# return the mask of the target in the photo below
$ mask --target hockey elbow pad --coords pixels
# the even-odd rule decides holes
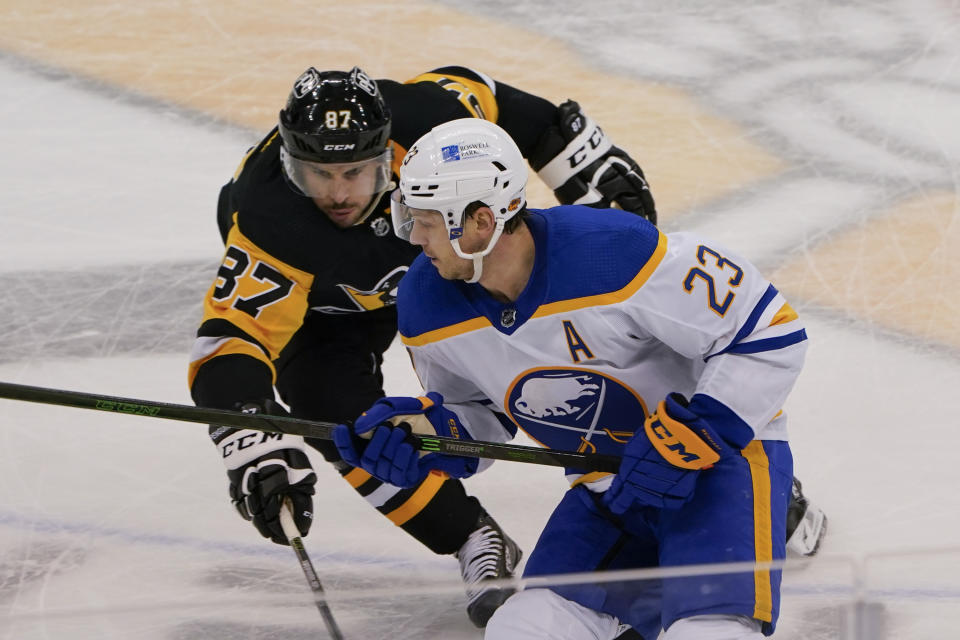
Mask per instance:
[[[646,419],[642,433],[637,433],[627,442],[619,470],[603,500],[614,514],[622,514],[634,505],[643,505],[669,509],[681,508],[692,497],[699,472],[715,464],[729,450],[705,419],[687,409],[686,400],[679,394],[673,393],[659,404],[656,412]]]
[[[530,157],[530,163],[544,182],[552,189],[561,204],[582,204],[602,208],[614,206],[641,216],[655,225],[657,220],[654,200],[643,172],[635,161],[625,152],[613,144],[600,127],[584,114],[576,102],[569,100],[559,106],[558,124],[550,127],[541,137]]]

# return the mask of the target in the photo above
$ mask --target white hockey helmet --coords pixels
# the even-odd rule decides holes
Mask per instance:
[[[474,261],[474,276],[469,282],[476,282],[480,275],[482,258],[490,253],[501,235],[504,223],[525,207],[525,188],[528,172],[526,163],[520,151],[507,132],[492,122],[475,118],[465,118],[447,122],[436,127],[416,141],[405,157],[400,169],[400,188],[393,193],[391,207],[395,233],[400,237],[409,241],[413,223],[413,209],[440,212],[448,231],[450,241],[457,255]],[[495,217],[496,227],[488,245],[481,251],[466,254],[460,247],[459,239],[463,232],[463,220],[466,206],[478,200],[491,209]]]

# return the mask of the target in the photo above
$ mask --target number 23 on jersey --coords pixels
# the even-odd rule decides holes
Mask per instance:
[[[706,302],[711,310],[721,317],[725,315],[736,296],[736,289],[741,283],[743,279],[743,271],[740,267],[717,252],[703,245],[698,245],[696,254],[698,265],[689,270],[683,281],[683,288],[688,293],[693,293],[695,288],[706,296]]]

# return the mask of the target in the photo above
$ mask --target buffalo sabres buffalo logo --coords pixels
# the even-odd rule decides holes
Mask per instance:
[[[547,448],[594,453],[620,453],[623,445],[644,422],[647,415],[645,402],[634,391],[620,381],[594,370],[573,368],[540,368],[527,371],[515,378],[508,389],[505,407],[511,419],[533,439]]]

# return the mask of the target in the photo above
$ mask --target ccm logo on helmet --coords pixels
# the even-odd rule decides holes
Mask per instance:
[[[324,144],[324,151],[340,151],[353,150],[356,145],[351,143],[352,144]]]

